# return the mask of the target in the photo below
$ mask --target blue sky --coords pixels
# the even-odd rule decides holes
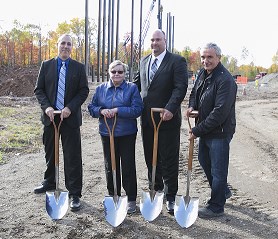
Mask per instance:
[[[231,1],[227,0],[161,0],[163,7],[163,30],[165,30],[166,24],[167,13],[171,13],[175,20],[175,49],[182,50],[185,46],[189,46],[192,50],[196,50],[207,42],[215,42],[221,47],[223,54],[232,56],[238,59],[239,63],[244,63],[248,64],[253,61],[258,65],[268,68],[272,62],[272,58],[276,53],[278,49],[278,35],[277,31],[278,21],[278,15],[275,7],[277,0],[252,1],[236,0]],[[84,18],[84,12],[85,0],[70,0],[64,1],[50,0],[46,1],[36,0],[8,0],[0,7],[0,32],[9,28],[13,20],[17,18],[22,24],[29,23],[40,24],[43,29],[55,29],[58,23],[69,20],[75,17]],[[131,0],[120,0],[121,4],[121,29],[122,33],[129,31],[130,13]],[[98,0],[89,0],[89,17],[97,20]],[[150,28],[149,33],[157,27],[157,5],[155,5]],[[135,28],[139,27],[138,18],[140,0],[134,0],[136,10],[135,15]],[[143,0],[144,7],[143,16],[145,16],[153,0]],[[248,49],[249,55],[245,61],[241,58],[242,48]],[[145,41],[146,44],[151,34],[148,34]],[[135,30],[135,38],[137,38],[137,30]],[[124,36],[120,36],[120,41],[123,37]]]

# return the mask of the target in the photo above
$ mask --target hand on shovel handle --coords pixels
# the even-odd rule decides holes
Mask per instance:
[[[189,115],[190,118],[194,118],[198,117],[198,113],[199,114],[197,110],[194,110],[190,112]]]

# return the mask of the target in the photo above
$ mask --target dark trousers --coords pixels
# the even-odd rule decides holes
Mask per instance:
[[[115,149],[116,169],[117,196],[121,196],[121,186],[122,184],[124,189],[128,197],[128,201],[136,201],[137,195],[137,178],[136,174],[135,153],[135,145],[137,133],[125,136],[115,137],[114,138]],[[113,175],[111,163],[110,140],[108,136],[101,136],[104,154],[104,158],[105,168],[107,187],[109,195],[114,196]]]
[[[219,213],[224,211],[224,207],[226,200],[225,194],[229,191],[227,184],[228,169],[229,161],[229,147],[232,136],[227,136],[226,138],[220,139],[210,139],[200,138],[199,143],[199,148],[198,159],[206,175],[210,185],[211,189],[211,197],[208,203],[208,207],[214,212]]]
[[[66,125],[63,121],[60,128],[60,133],[62,145],[64,166],[65,182],[66,187],[69,192],[69,196],[74,195],[81,197],[82,185],[82,165],[81,144],[81,140],[80,127],[75,128],[71,128]],[[55,167],[54,160],[55,155],[54,134],[54,128],[52,124],[44,127],[43,139],[43,143],[45,148],[45,156],[47,168],[44,175],[44,184],[55,184]],[[59,121],[59,117],[55,116],[55,122]]]
[[[178,190],[178,178],[179,160],[180,138],[180,127],[175,128],[159,130],[158,137],[158,144],[157,163],[155,181],[154,189],[157,191],[164,190],[164,192],[168,201],[174,201]],[[152,127],[145,126],[147,127],[142,127],[142,135],[144,151],[145,159],[146,164],[148,169],[148,174],[149,186],[151,189],[152,175],[153,146],[154,135],[154,131]]]

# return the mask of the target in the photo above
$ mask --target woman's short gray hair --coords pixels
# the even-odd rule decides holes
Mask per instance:
[[[119,60],[116,60],[112,62],[109,66],[109,73],[115,66],[119,65],[123,66],[123,71],[126,72],[127,70],[127,65]]]
[[[203,48],[204,49],[214,49],[217,56],[221,56],[221,50],[219,46],[217,44],[210,42],[211,43],[207,43]]]

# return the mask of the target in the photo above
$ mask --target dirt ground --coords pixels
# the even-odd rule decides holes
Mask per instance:
[[[256,89],[253,81],[246,86],[239,86],[237,101],[237,129],[231,144],[231,155],[228,181],[233,195],[226,203],[224,216],[213,220],[207,220],[198,218],[192,226],[186,229],[179,226],[176,221],[174,216],[168,214],[164,206],[161,214],[152,222],[145,221],[138,208],[137,213],[127,216],[121,225],[116,228],[111,227],[105,220],[102,201],[107,193],[105,179],[102,149],[98,129],[98,121],[90,117],[86,109],[96,84],[90,83],[91,93],[83,107],[82,145],[84,174],[84,184],[81,210],[74,213],[69,210],[62,220],[52,221],[45,210],[45,195],[34,195],[33,190],[42,180],[45,167],[44,160],[43,148],[31,154],[17,153],[11,154],[7,163],[0,165],[1,174],[0,195],[0,239],[17,238],[43,238],[50,239],[54,238],[73,239],[108,238],[138,238],[142,239],[183,238],[196,238],[200,239],[211,238],[230,238],[273,239],[278,237],[278,163],[278,140],[277,136],[278,128],[277,118],[278,114],[278,75],[272,75],[260,82],[260,88]],[[196,141],[195,146],[190,196],[199,197],[201,207],[209,196],[210,190],[204,174],[197,161],[197,149],[198,141]],[[180,162],[179,187],[179,194],[185,195],[186,189],[186,169],[188,153],[188,127],[184,119],[182,127]],[[147,173],[144,161],[140,129],[137,140],[137,160],[138,193],[137,204],[138,206],[142,189],[147,187]],[[23,109],[35,111],[39,119],[40,109],[33,97],[15,98],[11,96],[1,97],[0,103],[7,105],[20,105]],[[60,173],[60,186],[64,189],[63,173]],[[184,112],[188,99],[189,89],[183,105]],[[63,170],[62,164],[59,170]],[[62,154],[60,158],[62,163]]]

